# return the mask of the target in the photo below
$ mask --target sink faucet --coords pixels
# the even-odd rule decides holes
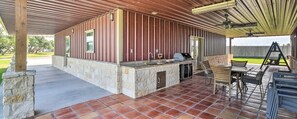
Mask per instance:
[[[149,52],[148,62],[151,62],[151,58],[153,58],[153,53]]]

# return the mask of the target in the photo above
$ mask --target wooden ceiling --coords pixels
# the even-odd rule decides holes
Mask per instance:
[[[193,15],[191,12],[192,8],[203,6],[224,1],[225,0],[28,0],[28,30],[29,34],[53,34],[67,28],[86,20],[93,18],[94,16],[101,15],[116,8],[119,8],[142,12],[150,15],[153,12],[158,12],[157,17],[161,17],[203,29],[209,31],[224,35],[228,37],[239,37],[244,36],[248,32],[248,28],[235,29],[227,30],[222,27],[215,26],[215,24],[221,24],[225,19],[223,14],[228,13],[230,20],[235,23],[258,22],[258,27],[252,29],[255,32],[265,32],[264,36],[281,35],[288,35],[292,33],[297,24],[297,0],[237,0],[238,4],[237,7],[231,9],[212,12],[199,15]],[[9,33],[14,33],[14,0],[0,0],[0,15]]]

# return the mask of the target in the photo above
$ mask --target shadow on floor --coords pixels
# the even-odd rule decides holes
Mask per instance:
[[[204,85],[204,77],[195,75],[193,75],[193,78],[184,81],[177,85],[163,89],[145,96],[135,99],[133,99],[122,94],[117,94],[73,105],[41,116],[36,118],[42,118],[47,117],[48,119],[65,118],[132,118],[143,119],[162,118],[166,119],[177,118],[191,118],[216,119],[220,118],[227,119],[266,119],[266,96],[262,102],[259,88],[251,84],[247,84],[249,90],[241,96],[236,97],[236,92],[234,87],[232,90],[232,97],[230,102],[227,96],[227,89],[218,91],[214,96],[213,91],[213,85]],[[271,67],[266,74],[265,72],[263,83],[266,90],[271,74],[280,68],[275,67]],[[293,119],[297,117],[284,110],[280,110],[278,117],[282,119],[285,118]],[[257,71],[258,66],[254,67]]]
[[[35,88],[35,109],[37,112],[37,114],[42,114],[48,112],[49,112],[68,106],[75,104],[93,99],[95,99],[109,95],[111,95],[111,93],[103,89],[96,86],[71,75],[65,72],[55,68],[50,65],[41,65],[37,66],[33,66],[28,68],[31,69],[36,70],[37,74],[36,73]]]
[[[38,65],[34,66],[29,66],[28,69],[31,70],[36,70],[35,89],[35,106],[36,114],[38,115],[54,111],[55,110],[75,104],[83,102],[94,99],[100,98],[106,96],[111,95],[111,93],[103,89],[96,86],[71,75],[65,72],[53,67],[50,65]],[[0,102],[0,118],[3,118],[3,109],[2,111],[3,105],[1,100]],[[3,95],[2,94],[2,86],[1,84],[0,93],[0,98],[2,99]]]

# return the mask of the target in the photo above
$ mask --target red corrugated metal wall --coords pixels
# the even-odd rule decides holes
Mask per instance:
[[[225,36],[209,32],[196,28],[168,20],[152,16],[130,11],[124,10],[124,16],[123,51],[123,58],[124,62],[130,61],[134,61],[147,60],[149,52],[153,53],[155,58],[157,58],[157,54],[156,50],[164,54],[165,58],[173,58],[173,54],[176,52],[190,52],[190,37],[191,35],[203,37],[205,38],[205,56],[226,54],[226,40]],[[76,58],[109,62],[116,63],[116,20],[117,16],[114,13],[114,21],[111,21],[109,18],[110,13],[97,17],[74,26],[55,34],[55,55],[64,56],[65,54],[65,36],[70,35],[71,39],[71,57]],[[95,29],[95,53],[86,53],[86,46],[85,31],[91,29]],[[73,28],[74,33],[70,33]]]
[[[190,37],[191,35],[203,37],[205,38],[205,56],[226,54],[226,38],[225,36],[209,32],[196,28],[177,23],[172,21],[147,15],[140,13],[124,10],[124,27],[123,58],[124,62],[129,61],[133,61],[148,60],[149,52],[153,53],[155,58],[157,58],[157,54],[156,50],[164,54],[165,58],[173,58],[173,54],[177,52],[190,52]]]
[[[117,16],[114,13],[115,12],[111,12],[104,15],[91,19],[62,31],[55,34],[55,55],[64,56],[65,54],[65,36],[70,35],[71,39],[70,41],[71,43],[71,50],[70,57],[75,58],[93,60],[109,62],[111,62],[115,63],[116,61],[116,20]],[[86,47],[85,30],[95,29],[95,38],[94,42],[95,46],[94,53],[86,53]],[[110,13],[114,14],[114,19],[112,22],[110,19]],[[72,34],[71,32],[73,28],[74,32]]]

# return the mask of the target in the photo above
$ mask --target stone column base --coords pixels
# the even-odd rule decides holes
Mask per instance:
[[[34,107],[35,103],[34,88],[34,84],[36,71],[15,72],[11,72],[7,71],[9,72],[4,73],[2,77],[3,77],[3,115],[5,119],[18,119],[30,117],[34,116]]]

